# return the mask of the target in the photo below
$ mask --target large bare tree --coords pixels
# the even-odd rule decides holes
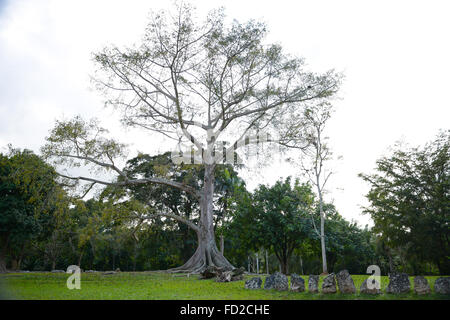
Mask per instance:
[[[198,235],[198,248],[192,257],[175,271],[199,272],[208,266],[233,267],[216,247],[213,222],[214,194],[214,173],[216,164],[235,157],[235,152],[240,146],[274,139],[259,139],[256,133],[263,131],[277,137],[276,143],[285,147],[295,147],[304,143],[299,134],[298,118],[302,115],[303,103],[330,99],[338,90],[341,76],[333,71],[317,74],[305,70],[303,60],[284,54],[280,45],[264,43],[267,28],[263,24],[252,21],[242,24],[235,21],[227,26],[224,21],[223,10],[211,11],[203,22],[194,17],[194,10],[188,5],[177,5],[174,11],[153,13],[140,45],[130,48],[108,47],[93,56],[99,68],[95,77],[97,86],[102,89],[108,98],[107,103],[122,111],[122,122],[127,126],[143,128],[151,133],[161,134],[174,141],[174,145],[190,144],[193,148],[184,152],[178,160],[189,161],[205,166],[204,184],[200,188],[173,181],[168,177],[144,177],[130,179],[115,163],[117,157],[123,156],[123,145],[105,137],[106,131],[95,122],[84,121],[80,117],[69,121],[58,121],[42,150],[45,155],[56,160],[59,164],[80,166],[90,164],[116,173],[122,179],[107,181],[91,176],[73,176],[65,173],[60,176],[80,182],[84,181],[90,187],[95,184],[128,186],[133,184],[156,183],[178,188],[194,196],[200,202],[200,216],[197,224],[170,213],[161,215],[181,221],[193,229]],[[248,139],[252,133],[256,139]]]

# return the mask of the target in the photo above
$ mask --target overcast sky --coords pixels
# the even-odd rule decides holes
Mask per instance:
[[[449,95],[450,58],[450,1],[344,1],[286,1],[211,0],[207,1],[192,1],[201,16],[214,7],[225,6],[227,17],[243,22],[251,18],[267,22],[269,33],[268,42],[278,42],[291,54],[304,57],[310,69],[320,72],[332,68],[345,73],[346,78],[327,133],[334,153],[344,158],[331,164],[337,170],[329,185],[328,201],[333,201],[344,218],[357,220],[361,226],[370,222],[370,217],[362,216],[360,205],[367,205],[364,196],[369,187],[356,176],[361,172],[371,172],[377,159],[386,154],[389,146],[399,139],[416,146],[430,141],[440,129],[449,129],[450,109]],[[90,86],[89,77],[93,70],[90,54],[109,44],[130,45],[138,42],[145,27],[150,9],[167,8],[169,1],[130,0],[124,1],[100,0],[0,0],[0,149],[10,142],[15,147],[31,149],[38,152],[55,120],[79,114],[87,118],[99,117],[112,134],[133,145],[132,150],[151,152],[166,151],[156,138],[137,131],[123,131],[113,110],[103,108],[102,97]],[[280,177],[295,173],[294,169],[276,163],[255,174],[245,174],[251,188],[260,183],[269,183]]]

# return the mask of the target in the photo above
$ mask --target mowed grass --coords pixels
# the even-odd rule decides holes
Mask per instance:
[[[350,299],[354,300],[361,299],[391,300],[400,299],[443,299],[448,300],[449,296],[440,295],[434,293],[428,295],[420,296],[413,293],[413,277],[410,277],[411,285],[411,292],[407,294],[396,295],[384,293],[376,296],[359,294],[359,288],[368,275],[351,275],[358,290],[357,294],[311,294],[307,292],[300,293],[287,291],[281,292],[273,290],[249,290],[244,288],[244,282],[253,276],[246,275],[244,280],[227,283],[218,283],[211,279],[205,280],[199,280],[197,275],[189,277],[157,272],[139,272],[133,273],[123,272],[112,275],[107,275],[88,273],[81,273],[81,290],[70,290],[65,286],[69,274],[35,273],[24,274],[20,273],[15,273],[0,275],[0,288],[3,298],[11,299],[70,300],[74,299],[78,300],[115,299],[119,300],[126,299],[140,300],[144,299],[161,300],[266,300],[279,300]],[[389,282],[387,277],[382,277],[381,285],[384,292]],[[432,289],[435,281],[438,277],[429,275],[428,280]],[[309,276],[303,276],[307,284]],[[323,276],[319,281],[322,286]]]

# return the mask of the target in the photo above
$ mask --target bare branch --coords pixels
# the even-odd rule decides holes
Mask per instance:
[[[185,219],[178,215],[167,213],[154,213],[152,214],[146,215],[146,218],[165,217],[167,217],[175,220],[185,224],[195,231],[196,233],[200,232],[200,228],[190,221]]]

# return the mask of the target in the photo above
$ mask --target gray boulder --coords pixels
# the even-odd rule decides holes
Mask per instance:
[[[319,284],[319,275],[310,275],[308,281],[308,291],[311,293],[317,293],[320,291],[318,290]]]
[[[422,276],[416,276],[414,279],[414,291],[415,293],[420,295],[429,294],[431,291],[430,287],[428,283],[427,279]]]
[[[292,274],[291,277],[291,288],[290,286],[291,291],[300,292],[304,292],[305,290],[305,280],[300,276],[296,274]]]
[[[260,289],[262,285],[262,279],[259,277],[253,277],[245,282],[245,289]]]
[[[389,282],[388,286],[386,290],[387,293],[396,294],[406,293],[410,292],[410,282],[407,274],[405,273],[391,273],[393,274],[389,274]]]
[[[450,293],[450,277],[441,277],[437,279],[436,280],[434,284],[434,290],[436,293],[449,295]]]
[[[379,282],[374,279],[371,279],[372,283],[372,284],[369,289],[368,282],[369,279],[365,279],[360,288],[360,293],[363,294],[381,294],[381,287]]]
[[[287,276],[281,273],[277,272],[275,272],[275,273],[266,278],[264,285],[264,289],[275,289],[280,291],[284,291],[289,289],[288,279]]]
[[[343,293],[348,294],[352,294],[356,292],[356,289],[352,278],[348,271],[349,270],[342,270],[336,274],[336,278],[339,289],[340,292]]]
[[[326,294],[335,293],[337,292],[336,285],[335,275],[336,274],[332,273],[327,276],[324,279],[322,286],[322,293]]]

